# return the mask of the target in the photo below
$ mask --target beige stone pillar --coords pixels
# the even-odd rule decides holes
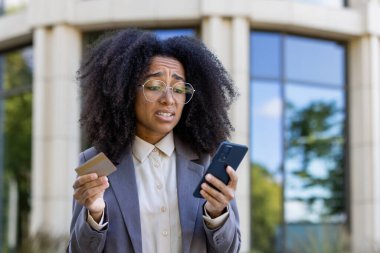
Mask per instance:
[[[81,57],[81,34],[75,29],[66,25],[57,25],[50,29],[46,28],[37,28],[34,32],[34,64],[35,70],[33,92],[34,96],[33,113],[33,150],[32,173],[32,200],[31,231],[32,235],[40,230],[58,235],[68,234],[71,217],[72,195],[72,185],[75,177],[74,169],[77,164],[80,144],[80,134],[78,121],[79,117],[79,87],[76,81],[75,76]]]
[[[250,28],[248,19],[241,17],[234,17],[232,20],[232,34],[231,39],[232,43],[232,59],[231,63],[232,67],[231,74],[240,94],[240,96],[234,104],[231,110],[231,116],[235,131],[232,137],[232,140],[238,143],[249,145],[249,125],[250,99],[249,60],[250,53],[249,52]],[[250,216],[250,194],[251,190],[250,179],[250,164],[249,151],[238,169],[239,181],[236,198],[237,199],[241,223],[240,223],[242,239],[242,252],[249,252],[250,242]]]
[[[45,141],[44,134],[47,128],[48,121],[44,120],[49,113],[49,109],[46,105],[48,104],[46,93],[50,93],[47,88],[50,82],[48,74],[50,72],[47,55],[50,51],[49,30],[45,28],[38,28],[34,30],[33,38],[34,64],[33,83],[33,109],[32,132],[32,176],[31,183],[32,189],[30,227],[32,233],[36,232],[43,222],[44,199],[44,183],[47,179],[44,172],[44,168],[48,166],[44,155],[46,148],[44,148]]]
[[[232,137],[232,141],[248,145],[249,141],[249,25],[248,20],[239,17],[229,18],[225,18],[218,16],[205,17],[202,23],[202,38],[205,43],[218,57],[231,75],[241,95],[231,109],[230,114],[233,126],[236,127]],[[250,172],[249,159],[248,154],[245,159],[239,167],[238,173],[239,177],[239,181],[236,196],[240,217],[240,224],[242,240],[242,245],[241,252],[248,252],[250,245]]]
[[[213,16],[209,17],[205,17],[202,21],[202,39],[203,41],[213,53],[215,53],[218,58],[229,72],[231,72],[231,23],[230,19],[226,19],[219,16]]]
[[[380,136],[380,49],[379,37],[369,35],[360,38],[351,42],[349,46],[349,53],[350,57],[348,60],[350,66],[349,71],[349,107],[350,115],[349,150],[351,189],[351,233],[354,250],[352,252],[373,252],[375,245],[378,247],[380,243]]]
[[[348,6],[354,8],[362,7],[368,4],[379,4],[380,2],[380,0],[348,0]]]

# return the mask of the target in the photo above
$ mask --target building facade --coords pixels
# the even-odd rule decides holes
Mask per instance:
[[[78,122],[80,110],[79,87],[75,76],[83,55],[95,35],[104,31],[133,27],[155,30],[162,37],[185,33],[199,37],[218,57],[230,73],[239,90],[240,95],[230,112],[235,131],[231,141],[249,145],[250,153],[238,169],[239,183],[236,197],[240,214],[243,252],[302,252],[302,247],[337,244],[335,237],[323,238],[320,233],[328,231],[338,234],[343,248],[349,243],[354,253],[380,251],[380,0],[321,1],[279,0],[139,0],[29,0],[24,9],[7,11],[7,1],[0,1],[4,13],[0,18],[0,122],[0,174],[2,202],[0,206],[0,244],[3,251],[17,247],[26,235],[42,231],[55,235],[67,235],[71,218],[72,190],[79,153],[82,148],[81,133]],[[322,246],[317,246],[313,252],[329,252]],[[298,241],[310,240],[302,246]]]

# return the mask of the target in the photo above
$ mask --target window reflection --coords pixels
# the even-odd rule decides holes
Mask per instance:
[[[252,102],[251,117],[252,121],[251,128],[253,148],[250,150],[251,154],[252,162],[259,163],[266,167],[271,174],[275,174],[280,171],[282,150],[281,152],[282,143],[281,130],[282,107],[282,103],[280,91],[280,84],[277,82],[263,81],[252,82],[251,94]],[[270,153],[272,157],[271,161],[267,159],[269,153]],[[259,145],[263,143],[267,143],[264,147]]]
[[[0,242],[2,246],[1,250],[5,252],[13,252],[20,247],[28,235],[30,203],[31,161],[32,95],[31,89],[32,85],[32,47],[21,49],[22,50],[13,51],[0,55],[0,85],[1,89],[0,96],[0,115],[2,124],[0,134],[0,157],[3,158],[0,162],[1,197],[0,210],[1,217],[0,228]]]
[[[255,252],[342,252],[339,247],[344,247],[337,240],[343,240],[347,212],[345,198],[345,143],[346,105],[344,88],[345,84],[345,48],[336,42],[267,32],[252,32],[251,38],[251,146],[252,168],[251,172],[252,220],[252,246]],[[272,202],[272,205],[265,206],[266,202],[262,198]],[[320,236],[324,233],[332,236]]]
[[[286,140],[287,144],[285,166],[286,175],[285,198],[285,221],[290,222],[344,222],[344,200],[343,187],[344,183],[343,170],[344,118],[344,98],[341,90],[334,90],[287,84],[286,89],[287,104],[286,109]]]
[[[0,0],[0,15],[9,14],[11,14],[19,11],[25,9],[25,8],[29,3],[30,0]]]
[[[344,85],[345,72],[344,71],[344,48],[336,42],[302,37],[298,36],[287,36],[285,43],[285,73],[286,79],[290,81],[309,82],[320,84],[340,86]]]
[[[255,77],[270,78],[280,78],[281,56],[280,50],[281,48],[281,38],[279,34],[275,33],[261,32],[251,36],[251,41],[252,47],[256,49],[251,51],[251,76]]]
[[[195,37],[196,35],[195,30],[193,29],[156,29],[158,30],[154,30],[154,31],[159,38],[163,40],[167,39],[171,37],[180,36],[191,36]]]
[[[254,243],[254,248],[266,253],[275,252],[273,246],[276,245],[276,240],[282,240],[278,233],[280,232],[282,215],[282,175],[281,171],[282,149],[281,127],[282,109],[282,104],[280,92],[280,85],[278,82],[262,81],[254,81],[251,85],[251,118],[252,148],[250,149],[252,162],[251,175],[251,193],[252,199],[251,203],[252,237],[251,239]],[[267,159],[270,153],[271,159]]]
[[[178,36],[196,36],[196,30],[191,28],[183,28],[181,29],[154,29],[151,31],[155,32],[158,37],[163,40],[171,37]],[[111,31],[103,30],[104,31],[89,32],[84,35],[84,43],[85,51],[89,49],[97,40],[103,36],[111,35],[112,34],[117,31],[112,30],[112,33]]]

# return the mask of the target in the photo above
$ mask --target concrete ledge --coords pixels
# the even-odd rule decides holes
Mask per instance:
[[[378,36],[380,36],[380,5],[379,3],[369,2],[366,8],[363,12],[363,16],[365,20],[366,33]]]
[[[0,17],[0,51],[5,49],[17,47],[19,45],[27,44],[32,42],[32,31],[30,26],[28,23],[27,14],[26,10],[17,13],[3,16]]]
[[[283,30],[289,32],[305,33],[312,35],[316,33],[320,36],[347,38],[354,36],[360,36],[365,30],[364,26],[366,23],[362,16],[363,11],[358,9],[326,7],[327,6],[299,3],[294,1],[272,0],[236,0],[232,1],[226,0],[202,0],[202,15],[207,16],[243,16],[249,18],[251,22],[251,27],[256,28]],[[380,13],[375,10],[375,8],[371,7],[372,17]],[[371,20],[372,27],[375,27],[376,22]]]
[[[276,0],[256,0],[251,3],[250,11],[250,16],[253,26],[276,27],[280,27],[289,32],[297,32],[309,34],[313,34],[317,33],[320,36],[348,38],[355,36],[359,36],[365,31],[364,27],[361,10],[346,8],[339,8],[325,7],[318,5],[304,4],[295,2]]]
[[[65,5],[61,2],[57,5],[51,3],[47,5],[44,4],[45,0],[35,0],[35,4],[31,9],[30,18],[32,27],[49,26],[59,23],[66,23],[77,27],[81,29],[90,30],[102,28],[113,28],[131,26],[179,26],[195,24],[200,19],[199,8],[199,1],[195,1],[179,0],[175,1],[171,0],[81,0],[66,0]]]
[[[35,0],[30,3],[28,10],[8,16],[0,17],[0,50],[12,46],[32,41],[31,33],[33,28],[51,26],[59,24],[66,24],[76,27],[80,30],[92,30],[133,26],[148,27],[170,27],[199,26],[205,17],[217,16],[229,18],[234,17],[247,18],[254,29],[265,29],[303,34],[307,35],[346,40],[368,34],[380,36],[380,3],[372,3],[363,4],[361,8],[344,8],[328,7],[281,0],[186,0],[67,0],[63,1],[57,0]]]

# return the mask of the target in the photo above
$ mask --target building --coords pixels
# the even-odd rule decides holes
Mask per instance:
[[[25,8],[12,8],[15,1],[1,0],[0,4],[3,14],[0,18],[0,115],[2,122],[0,129],[1,197],[0,212],[2,221],[0,231],[2,249],[13,248],[20,244],[24,234],[34,234],[41,230],[56,235],[67,235],[71,217],[72,189],[78,153],[81,149],[81,135],[78,120],[80,110],[79,91],[75,75],[87,44],[103,30],[136,27],[155,30],[163,36],[182,33],[198,36],[214,51],[228,69],[242,94],[230,112],[236,129],[233,141],[250,145],[250,155],[239,168],[239,186],[236,198],[239,206],[243,244],[242,251],[247,253],[251,247],[258,252],[301,252],[300,248],[316,244],[315,252],[328,252],[324,245],[344,245],[348,241],[352,243],[353,252],[373,252],[380,242],[380,115],[380,0],[210,0],[107,0],[39,0],[21,1]],[[331,231],[340,238],[328,236],[323,231]]]

